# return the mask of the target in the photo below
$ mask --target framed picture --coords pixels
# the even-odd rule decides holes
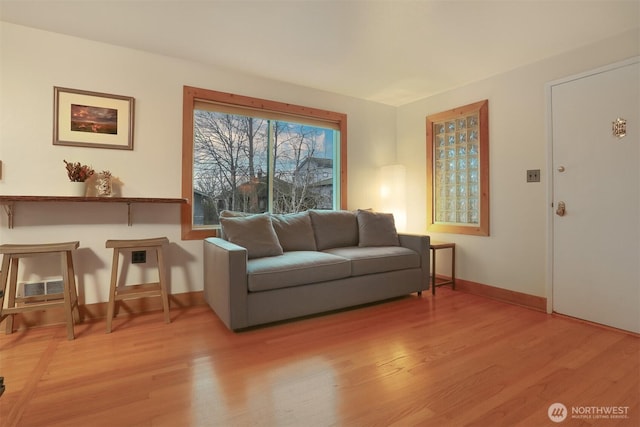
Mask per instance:
[[[53,144],[58,145],[133,150],[134,118],[134,98],[123,96],[58,87],[54,87],[54,127]]]

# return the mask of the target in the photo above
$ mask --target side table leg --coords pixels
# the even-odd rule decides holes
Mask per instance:
[[[455,290],[456,283],[455,274],[455,246],[456,245],[452,246],[452,290]]]
[[[435,295],[436,281],[436,249],[431,248],[432,254],[432,272],[431,281],[432,295]]]

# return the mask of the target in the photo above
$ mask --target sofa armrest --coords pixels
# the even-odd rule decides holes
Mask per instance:
[[[247,250],[240,246],[219,238],[212,237],[204,239],[204,295],[206,301],[228,328],[234,330],[247,326],[247,297],[248,293],[247,280]]]
[[[421,290],[428,290],[430,281],[430,236],[426,235],[399,233],[400,246],[413,250],[420,255],[421,267],[423,273],[422,275]]]

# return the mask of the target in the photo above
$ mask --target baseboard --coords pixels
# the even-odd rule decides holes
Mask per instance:
[[[456,278],[456,290],[475,295],[486,297],[505,302],[525,307],[539,311],[546,312],[547,302],[546,297],[540,297],[505,289],[483,284]],[[442,279],[450,279],[443,276]]]
[[[517,292],[456,278],[456,290],[471,294],[490,298],[540,311],[546,312],[546,298],[534,296]],[[65,323],[64,313],[59,309],[20,313],[15,315],[14,328],[21,329],[26,327],[45,326]],[[162,310],[160,298],[143,298],[131,300],[121,301],[119,313],[131,314]],[[203,290],[185,293],[170,295],[170,307],[184,307],[206,305]],[[80,304],[80,313],[82,321],[94,321],[106,318],[107,302],[84,304]],[[438,276],[438,279],[450,279],[444,276]],[[4,322],[0,322],[0,328],[4,327]]]
[[[65,323],[65,317],[62,309],[50,309],[48,310],[27,312],[15,314],[14,321],[14,329],[20,329],[31,327],[53,325]],[[131,314],[162,310],[162,306],[160,298],[141,298],[122,301],[119,304],[118,314]],[[185,293],[169,295],[169,300],[170,308],[184,307],[206,305],[203,291],[194,291]],[[108,302],[102,302],[90,304],[79,304],[81,321],[94,321],[102,319],[106,319],[107,307]],[[4,328],[5,321],[0,322],[0,328]]]

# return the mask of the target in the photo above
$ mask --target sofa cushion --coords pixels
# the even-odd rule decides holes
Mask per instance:
[[[272,220],[273,226],[278,238],[280,244],[284,251],[316,251],[316,243],[309,213],[305,212],[286,214],[272,214]]]
[[[283,251],[276,234],[273,228],[271,219],[268,214],[258,214],[244,217],[238,217],[220,218],[221,226],[228,241],[234,243],[247,249],[249,259],[281,255]]]
[[[227,210],[223,210],[219,213],[221,218],[223,217],[227,218],[232,217],[243,217],[252,216],[261,213],[253,213],[238,211]]]
[[[359,233],[359,246],[365,247],[372,246],[399,246],[399,240],[395,225],[393,214],[389,213],[382,213],[359,209],[356,214]]]
[[[358,226],[355,212],[343,210],[339,211],[327,210],[310,210],[309,212],[314,232],[317,250],[322,250],[339,247],[358,246]]]
[[[219,217],[222,218],[239,217],[243,217],[255,215],[255,213],[242,212],[240,211],[222,210],[220,213]],[[220,237],[225,240],[228,240],[227,236],[225,235],[224,231],[221,226],[220,231]]]
[[[356,276],[413,268],[420,268],[420,258],[419,254],[410,249],[398,246],[376,247],[350,247],[327,249],[324,252],[351,260],[351,275]]]
[[[285,253],[281,256],[248,260],[247,264],[248,282],[248,290],[254,292],[296,286],[338,279],[348,277],[351,271],[350,261],[344,258],[327,253],[312,251],[294,251]]]

